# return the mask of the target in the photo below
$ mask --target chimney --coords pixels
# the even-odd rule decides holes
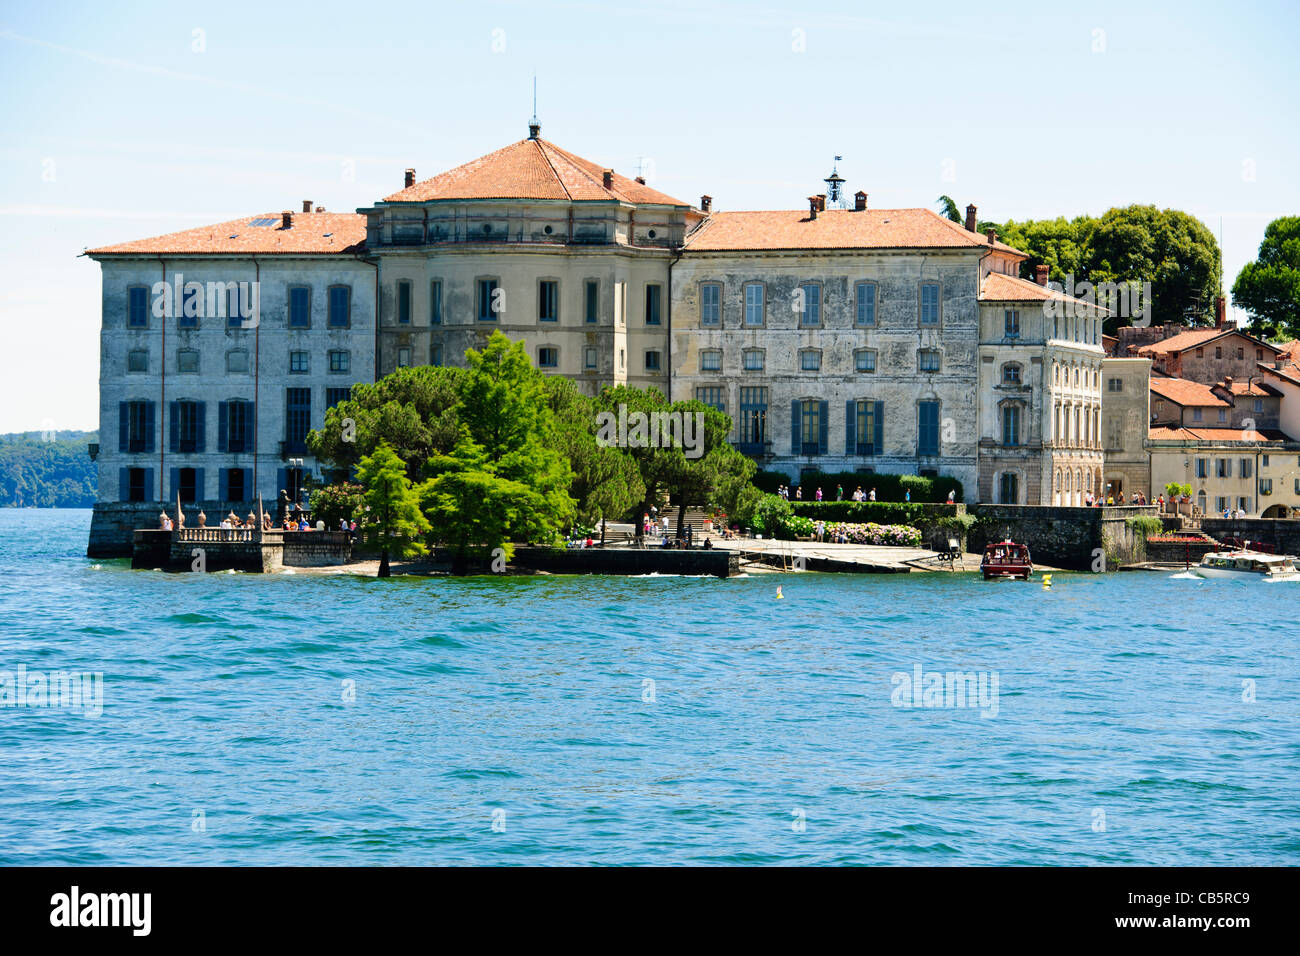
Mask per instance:
[[[1274,368],[1280,370],[1286,367],[1287,362],[1287,358],[1285,353],[1278,351],[1274,357]]]
[[[1233,378],[1230,374],[1224,377],[1223,385],[1225,389],[1230,391],[1233,383]]]
[[[323,213],[327,211],[324,206],[317,204],[314,210],[318,213]]]
[[[411,188],[415,183],[415,176],[416,172],[414,168],[408,168],[405,170],[404,181],[405,188]]]
[[[302,200],[302,211],[305,213],[312,213],[313,204],[311,200]]]
[[[855,193],[855,211],[865,211],[867,208],[867,203],[868,195],[863,191],[860,190]]]
[[[818,212],[825,211],[826,207],[826,194],[817,194],[818,206]]]
[[[965,224],[967,231],[974,233],[977,231],[977,207],[973,204],[969,204],[966,209],[966,219]]]
[[[996,242],[997,236],[996,230],[993,228],[989,228],[986,233],[988,244],[992,245]]]
[[[1049,267],[1045,264],[1038,264],[1035,268],[1035,276],[1037,284],[1044,286],[1048,285]]]
[[[708,195],[702,195],[700,201],[700,208],[702,212],[707,213],[711,212],[712,197]]]
[[[282,228],[292,228],[292,214],[290,210],[286,210],[281,213],[282,221]]]
[[[809,196],[810,212],[809,220],[814,220],[817,218],[818,208],[818,196]]]
[[[646,185],[646,179],[642,176],[638,175],[635,179],[636,182],[642,185]]]
[[[1215,320],[1216,328],[1224,328],[1226,324],[1226,299],[1222,296],[1218,296],[1215,301]]]
[[[613,176],[613,169],[605,169],[603,172],[603,187],[608,190],[612,188],[613,182],[612,178]]]

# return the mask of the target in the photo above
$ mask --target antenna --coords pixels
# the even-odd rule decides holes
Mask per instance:
[[[539,138],[540,130],[540,124],[537,117],[537,79],[536,72],[534,72],[533,81],[533,115],[529,127],[529,139],[535,140]]]

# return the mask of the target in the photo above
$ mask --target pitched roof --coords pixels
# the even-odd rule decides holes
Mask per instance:
[[[990,272],[983,281],[979,297],[980,301],[1012,301],[1016,302],[1053,300],[1074,303],[1094,309],[1099,313],[1109,314],[1108,310],[1099,305],[1066,295],[1059,290],[1028,280],[1000,273]]]
[[[808,210],[714,212],[687,237],[685,245],[691,251],[899,248],[991,248],[1023,256],[1021,252],[999,241],[990,246],[984,234],[969,232],[962,226],[926,208],[903,209],[829,210],[819,212],[813,220]]]
[[[1277,347],[1257,339],[1236,328],[1219,328],[1215,327],[1189,330],[1164,340],[1147,345],[1138,349],[1139,354],[1169,353],[1182,352],[1194,347],[1200,347],[1223,336],[1238,335],[1274,352],[1278,351]]]
[[[636,204],[659,204],[685,207],[689,204],[615,172],[608,189],[603,186],[604,167],[568,152],[545,140],[528,138],[517,142],[406,188],[385,198],[384,202],[422,202],[442,200],[513,199],[621,202]]]
[[[1173,441],[1226,442],[1291,441],[1287,434],[1275,429],[1248,429],[1238,428],[1186,427],[1154,425],[1149,428],[1148,439],[1154,441]]]
[[[1234,381],[1230,384],[1222,383],[1218,386],[1228,390],[1234,395],[1249,396],[1256,397],[1278,395],[1278,391],[1269,386],[1254,382]]]
[[[88,256],[114,255],[301,254],[349,254],[363,249],[366,234],[366,216],[353,213],[292,213],[290,228],[283,228],[281,212],[273,212],[138,240],[86,250]]]
[[[1150,382],[1150,391],[1183,406],[1217,406],[1228,407],[1230,403],[1214,393],[1209,386],[1189,380],[1178,378],[1153,377]]]

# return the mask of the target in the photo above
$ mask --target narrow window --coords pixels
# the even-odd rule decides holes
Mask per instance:
[[[329,328],[346,328],[350,326],[350,286],[331,286],[328,291],[328,314],[327,323]]]
[[[1004,313],[1004,337],[1009,338],[1018,338],[1020,334],[1020,318],[1018,310],[1006,310]]]
[[[700,306],[701,326],[719,326],[721,321],[721,287],[719,283],[709,282],[700,284]]]
[[[558,282],[551,280],[542,280],[539,285],[538,320],[545,322],[558,322]]]
[[[934,456],[939,454],[939,403],[935,401],[923,401],[918,403],[918,431],[917,454],[923,456]]]
[[[311,428],[311,388],[306,388],[286,388],[285,451],[294,454],[307,454],[306,438]]]
[[[584,284],[584,315],[586,324],[594,324],[598,323],[599,305],[599,282],[595,280],[587,280]]]
[[[584,350],[584,368],[589,370],[596,369],[598,364],[598,350],[594,347],[586,347]]]
[[[288,304],[288,323],[290,328],[310,328],[310,291],[308,287],[302,286],[290,287],[288,293],[289,297]]]
[[[442,291],[442,280],[432,280],[430,288],[430,325],[441,325],[443,320]]]
[[[744,286],[745,302],[745,326],[763,326],[765,319],[765,303],[764,286],[760,283],[749,283]]]
[[[477,315],[479,321],[495,321],[499,310],[498,283],[493,279],[483,279],[478,281],[477,286],[478,290]]]
[[[397,322],[402,325],[411,324],[411,283],[406,280],[400,280],[397,285]]]
[[[145,286],[130,287],[128,291],[127,326],[131,328],[148,328],[149,291]]]
[[[397,368],[406,368],[410,366],[411,358],[411,351],[409,347],[399,347],[397,350]]]
[[[645,322],[646,326],[661,324],[661,295],[662,287],[657,284],[647,284],[645,292]]]
[[[821,285],[817,283],[806,283],[800,287],[802,310],[800,314],[800,325],[804,327],[815,327],[821,325]]]
[[[938,283],[928,282],[921,284],[920,309],[920,326],[936,326],[940,324],[939,294],[940,288]]]
[[[872,327],[876,325],[876,284],[872,282],[859,282],[856,286],[856,324],[860,327]]]

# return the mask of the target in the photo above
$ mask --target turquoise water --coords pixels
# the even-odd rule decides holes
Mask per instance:
[[[1296,663],[1300,585],[1183,580],[1155,574],[1055,575],[1055,586],[981,582],[973,575],[766,575],[743,579],[552,577],[374,581],[345,575],[167,575],[84,558],[89,511],[0,511],[0,671],[103,671],[103,714],[95,719],[69,708],[0,707],[0,860],[8,864],[727,863],[1056,864],[1294,864],[1300,861],[1300,668]],[[997,676],[996,708],[898,707],[894,676],[915,668]],[[1243,700],[1243,680],[1253,680],[1254,702]]]

